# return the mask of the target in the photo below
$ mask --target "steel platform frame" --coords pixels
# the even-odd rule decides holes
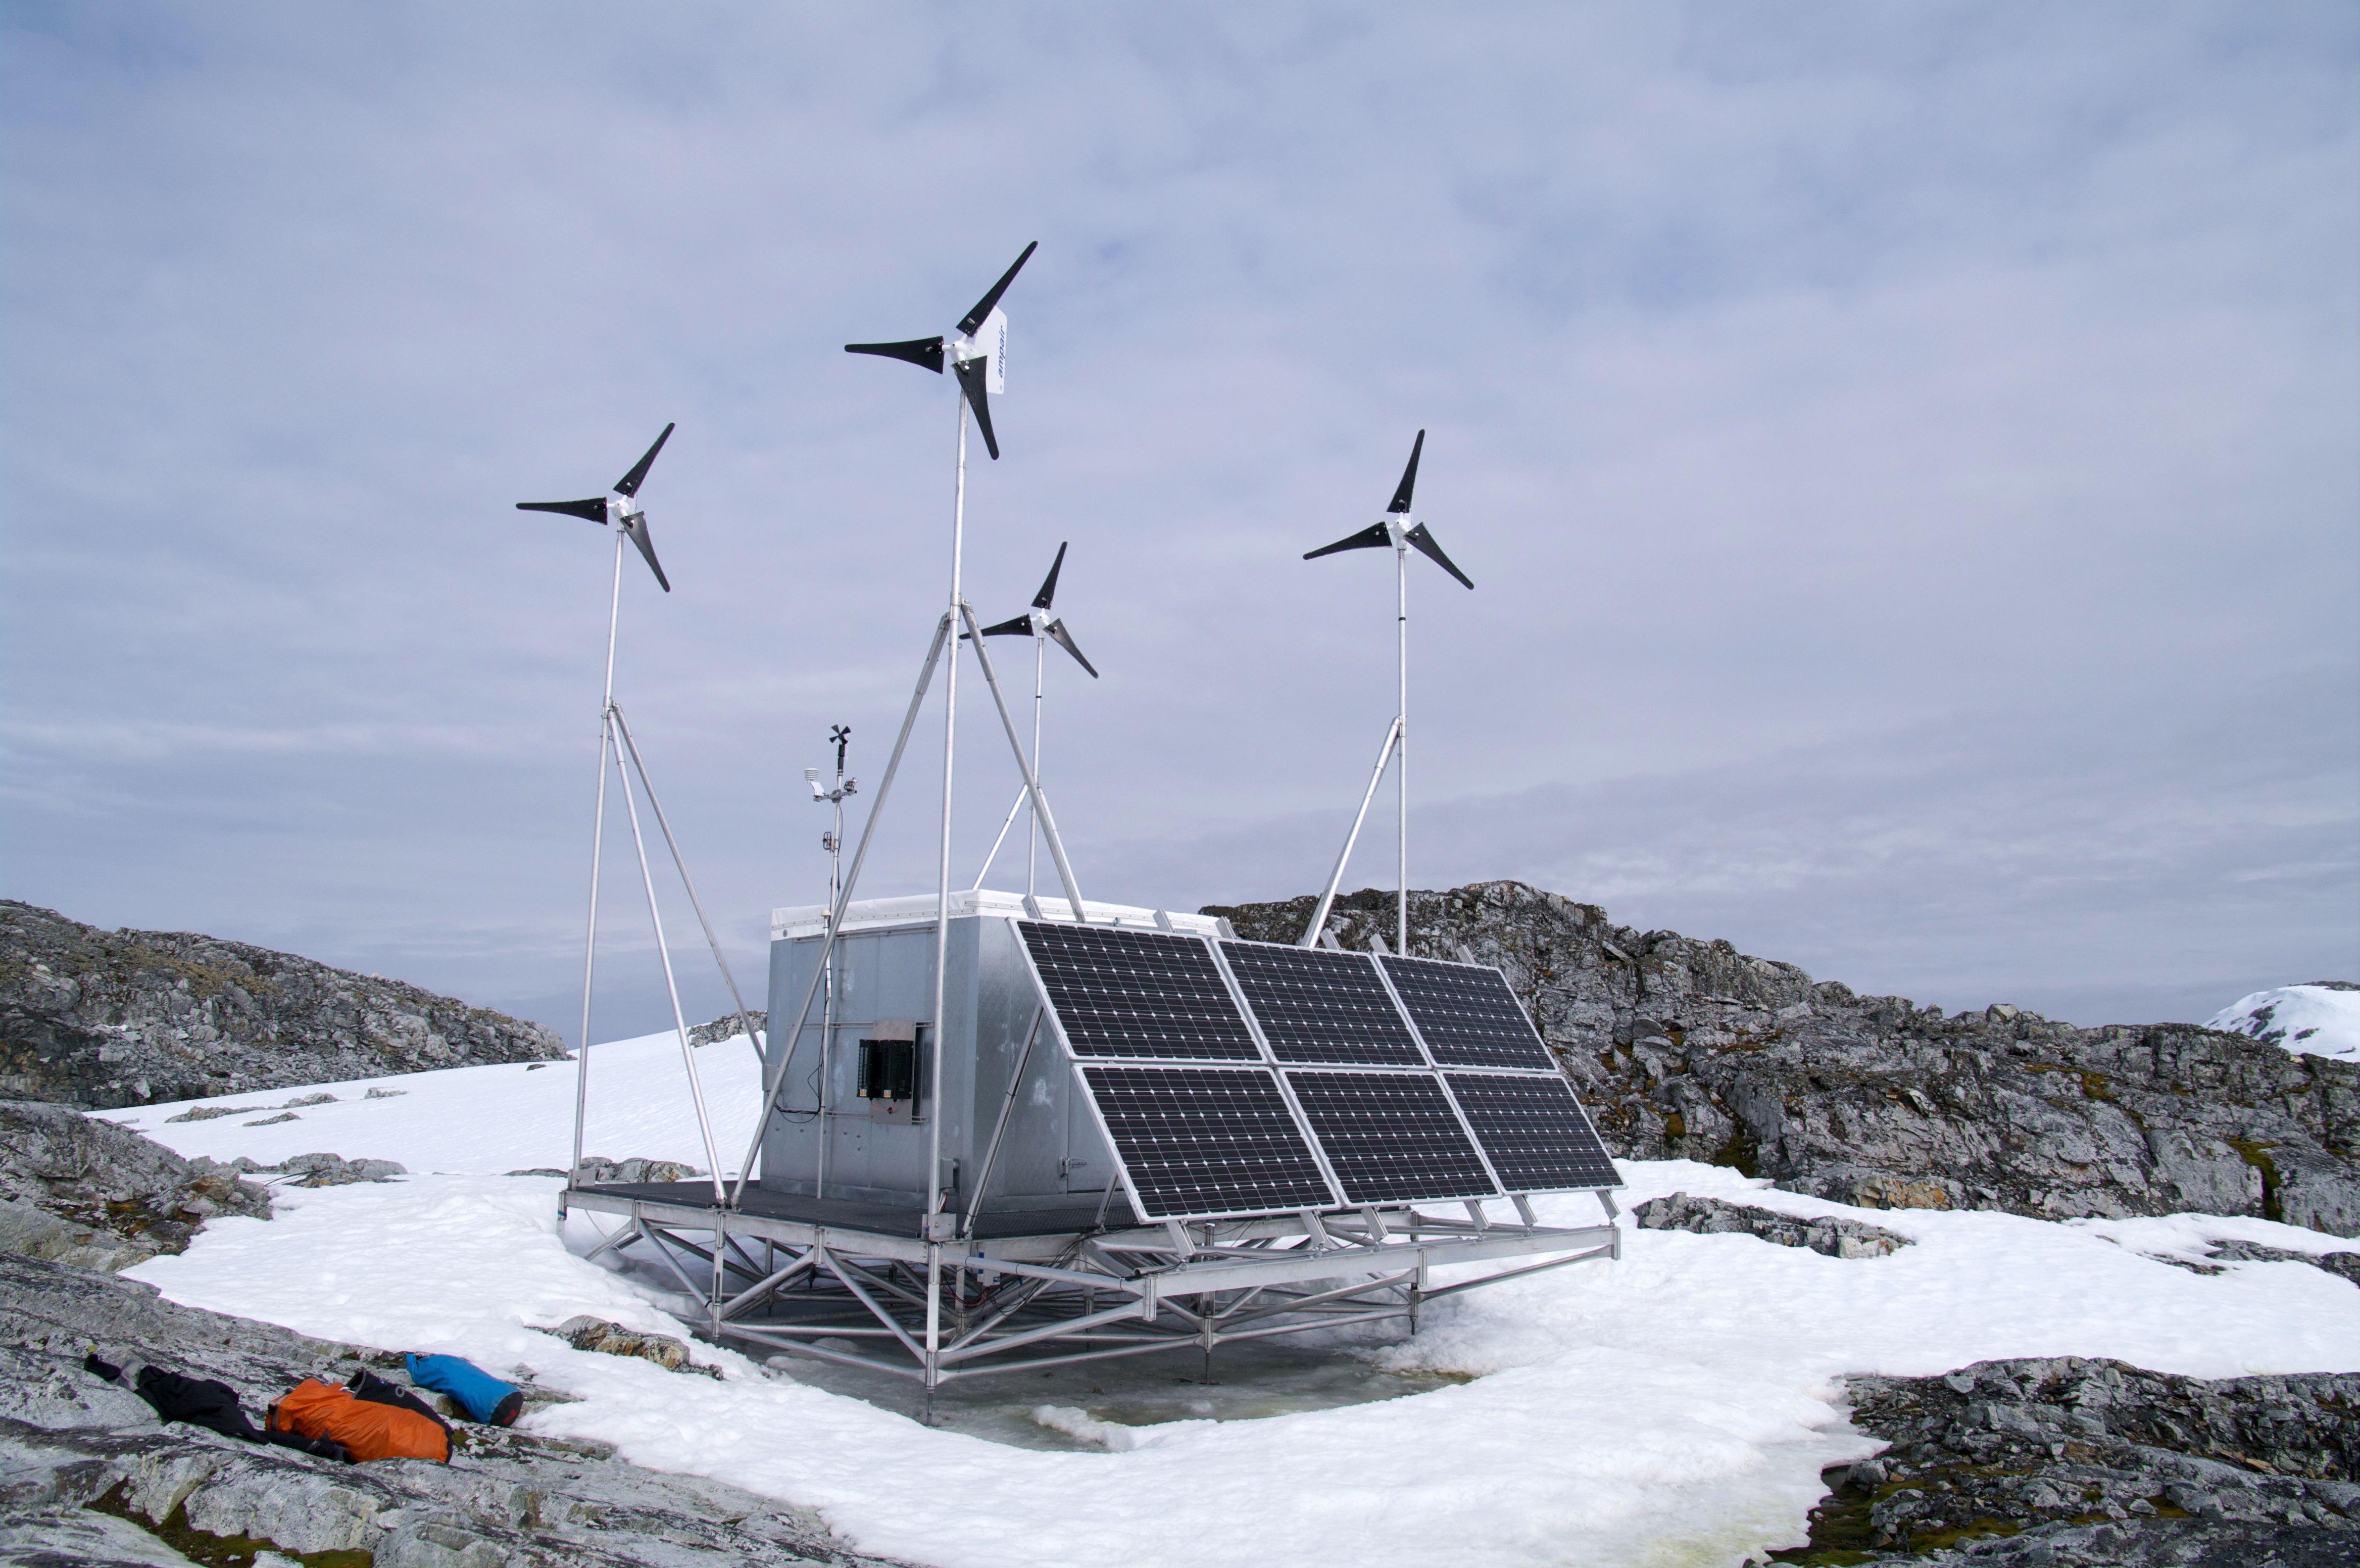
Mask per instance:
[[[568,1187],[566,1208],[620,1216],[625,1223],[585,1256],[642,1246],[701,1307],[708,1336],[909,1377],[931,1391],[953,1379],[1175,1350],[1198,1350],[1207,1376],[1218,1344],[1402,1318],[1415,1334],[1424,1304],[1476,1288],[1622,1252],[1610,1191],[1593,1189],[1604,1223],[1573,1228],[1541,1225],[1526,1199],[1510,1198],[1518,1219],[1504,1223],[1471,1200],[1459,1216],[1401,1205],[1235,1219],[1075,1229],[1072,1211],[993,1215],[964,1239],[943,1214],[748,1191],[740,1207],[716,1205],[705,1182]],[[1529,1256],[1546,1260],[1436,1288],[1434,1268]]]

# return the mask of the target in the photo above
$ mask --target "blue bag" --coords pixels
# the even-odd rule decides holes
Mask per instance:
[[[442,1354],[421,1356],[411,1353],[406,1356],[407,1369],[414,1385],[450,1395],[478,1422],[500,1426],[512,1424],[521,1410],[521,1391],[513,1386],[495,1378],[464,1359]]]

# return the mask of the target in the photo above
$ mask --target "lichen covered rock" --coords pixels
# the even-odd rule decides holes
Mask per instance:
[[[2360,1067],[2189,1024],[2073,1027],[2004,1003],[1953,1016],[1900,997],[1864,997],[1785,963],[1743,955],[1729,943],[1614,926],[1601,908],[1508,881],[1410,894],[1412,951],[1497,964],[1533,1015],[1615,1154],[1633,1159],[1693,1158],[1769,1179],[1779,1187],[1869,1208],[1996,1208],[2045,1219],[2197,1212],[2261,1216],[2339,1235],[2360,1235]],[[1338,899],[1328,927],[1348,948],[1393,937],[1393,894],[1370,890]],[[1293,942],[1303,934],[1314,900],[1210,908],[1249,938]]]
[[[300,957],[195,934],[100,930],[32,905],[0,899],[0,1095],[105,1109],[483,1063],[556,1059],[566,1053],[554,1031],[392,981],[338,970]]]

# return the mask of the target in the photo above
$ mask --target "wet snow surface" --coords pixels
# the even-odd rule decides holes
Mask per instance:
[[[2278,1044],[2289,1051],[2360,1062],[2360,992],[2312,984],[2275,988],[2247,995],[2206,1022],[2205,1027],[2241,1034]]]
[[[614,1442],[628,1459],[817,1507],[861,1550],[951,1568],[1190,1568],[1261,1561],[1317,1565],[1724,1564],[1802,1541],[1822,1468],[1874,1451],[1843,1420],[1839,1378],[1852,1371],[1922,1376],[1987,1358],[2080,1354],[2200,1376],[2360,1368],[2360,1289],[2301,1263],[2237,1264],[2208,1277],[2156,1260],[2202,1255],[2209,1236],[2318,1253],[2350,1244],[2258,1220],[2193,1217],[2052,1223],[2003,1214],[1860,1211],[1761,1188],[1730,1170],[1684,1162],[1623,1163],[1625,1207],[1673,1190],[1718,1195],[1787,1212],[1864,1217],[1918,1242],[1890,1257],[1843,1261],[1743,1236],[1632,1230],[1621,1262],[1591,1262],[1434,1303],[1415,1340],[1390,1327],[1342,1343],[1219,1353],[1209,1388],[1192,1353],[952,1387],[943,1429],[909,1420],[910,1390],[801,1363],[787,1376],[700,1343],[721,1381],[572,1349],[534,1329],[583,1312],[677,1335],[683,1302],[653,1276],[582,1261],[612,1216],[556,1217],[557,1179],[500,1173],[569,1161],[574,1069],[489,1066],[216,1100],[254,1113],[169,1124],[184,1104],[107,1113],[183,1153],[265,1162],[315,1150],[402,1161],[413,1175],[384,1185],[279,1190],[275,1220],[216,1219],[189,1250],[129,1270],[176,1300],[388,1349],[454,1352],[496,1370],[522,1364],[582,1398],[529,1417],[531,1431]],[[674,1039],[661,1036],[594,1048],[589,1153],[705,1161]],[[742,1038],[697,1052],[726,1168],[750,1135],[756,1061]],[[1593,1223],[1587,1198],[1542,1201],[1545,1220]],[[324,1090],[338,1097],[264,1126],[293,1097]]]

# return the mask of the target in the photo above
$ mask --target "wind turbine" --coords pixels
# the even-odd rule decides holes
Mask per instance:
[[[643,510],[635,505],[638,492],[654,461],[676,426],[669,422],[653,444],[606,496],[569,501],[516,503],[517,510],[572,515],[604,525],[612,522],[621,531],[617,542],[617,576],[619,573],[621,539],[627,537],[636,545],[665,592],[671,589],[653,549]],[[611,702],[611,671],[614,629],[610,619],[608,696]]]
[[[706,1151],[716,1201],[724,1194],[722,1172],[681,1003],[630,782],[637,774],[735,1004],[742,1028],[759,1055],[760,1046],[709,919],[705,916],[613,689],[625,540],[637,547],[665,593],[671,589],[652,546],[644,510],[637,504],[638,491],[676,425],[668,422],[654,443],[606,496],[566,501],[515,503],[518,510],[570,515],[617,528],[606,652],[583,1001],[581,1045],[577,1058],[577,1097],[572,1170],[578,1172],[582,1165],[590,1048],[590,1025],[608,757],[612,755],[627,809],[689,1083]]]
[[[1443,552],[1424,523],[1413,521],[1413,496],[1426,432],[1419,430],[1400,483],[1382,521],[1345,538],[1305,554],[1306,560],[1350,550],[1392,547],[1397,556],[1398,706],[1360,808],[1326,890],[1299,944],[1308,948],[1317,942],[1365,816],[1389,761],[1399,760],[1396,774],[1399,795],[1396,944],[1402,952],[1408,952],[1406,910],[1406,830],[1407,825],[1406,756],[1407,658],[1406,554],[1414,547],[1471,591],[1475,585]]]
[[[1035,708],[1032,756],[1033,776],[1038,779],[1041,747],[1045,646],[1052,640],[1067,652],[1095,680],[1099,674],[1080,650],[1061,619],[1049,619],[1055,591],[1068,543],[1061,543],[1050,571],[1026,614],[982,629],[980,636],[1031,635],[1036,642]],[[979,890],[1028,794],[1022,788],[973,884]],[[1027,895],[1034,894],[1038,820],[1028,827]]]
[[[785,1016],[783,1040],[797,1040],[832,959],[836,940],[935,668],[946,650],[944,760],[932,1020],[945,1017],[956,698],[958,630],[970,639],[1076,921],[1086,918],[1083,898],[1006,703],[972,609],[962,595],[962,578],[967,410],[972,409],[990,455],[1000,456],[989,409],[989,395],[1004,391],[1006,322],[998,302],[1037,245],[1025,250],[950,334],[891,343],[847,344],[846,351],[899,359],[940,373],[947,358],[958,376],[957,440],[948,602],[937,627],[848,870],[836,897],[819,954],[798,1009]],[[956,1216],[946,1212],[953,1173],[942,1163],[942,1113],[928,1115],[929,1179],[922,1234],[928,1246],[925,1345],[927,1407],[931,1418],[940,1328],[942,1245],[955,1238]],[[757,1122],[730,1202],[741,1204],[765,1124]],[[791,1051],[780,1050],[766,1069],[763,1104],[772,1104]],[[936,1106],[942,1105],[943,1053],[929,1051],[928,1094]]]
[[[1032,241],[996,283],[959,322],[954,333],[899,342],[845,345],[845,352],[893,357],[942,374],[946,357],[950,360],[965,402],[971,407],[991,458],[1000,456],[989,411],[989,393],[1005,393],[1006,317],[997,310],[999,301],[1038,245]],[[961,445],[964,453],[964,419],[962,415]]]

